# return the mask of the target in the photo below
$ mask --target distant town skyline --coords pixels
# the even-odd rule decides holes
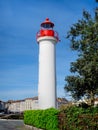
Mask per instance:
[[[57,96],[60,97],[65,97],[65,98],[70,100],[71,98],[68,93],[65,93],[64,90],[65,81],[64,80],[66,76],[71,74],[69,68],[70,70],[70,62],[74,61],[77,57],[77,53],[72,51],[70,48],[70,41],[68,41],[65,37],[72,24],[73,24],[78,21],[77,20],[82,18],[82,12],[84,9],[88,11],[93,15],[94,15],[94,11],[98,4],[93,0],[81,0],[83,1],[76,0],[72,0],[71,2],[68,0],[38,0],[40,1],[32,0],[0,0],[0,100],[6,101],[11,99],[14,100],[24,99],[24,98],[37,96],[38,94],[38,45],[36,39],[36,33],[39,31],[40,27],[40,23],[44,21],[47,16],[50,20],[54,22],[55,25],[54,30],[56,30],[59,34],[60,39],[61,41],[57,44],[56,49],[56,58],[57,86]]]

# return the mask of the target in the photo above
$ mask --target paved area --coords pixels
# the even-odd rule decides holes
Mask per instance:
[[[22,120],[0,120],[0,130],[27,130],[24,126],[24,124]]]

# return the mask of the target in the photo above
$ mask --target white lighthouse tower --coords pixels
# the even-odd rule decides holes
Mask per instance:
[[[41,28],[39,32],[37,34],[37,41],[39,44],[39,76],[38,91],[39,107],[39,109],[44,109],[52,107],[56,108],[56,61],[55,52],[56,54],[55,49],[56,44],[58,41],[58,36],[57,31],[56,33],[53,29],[54,25],[54,23],[52,23],[47,17],[46,20],[42,23],[41,24]]]

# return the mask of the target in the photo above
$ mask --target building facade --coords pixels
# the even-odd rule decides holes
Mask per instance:
[[[5,109],[5,102],[4,102],[0,100],[0,112],[4,111]]]
[[[21,113],[25,111],[25,110],[29,110],[38,109],[39,108],[38,105],[38,98],[36,97],[32,98],[27,98],[23,100],[12,101],[11,100],[9,104],[9,100],[6,104],[6,106],[9,114],[10,112],[13,113]]]
[[[22,113],[26,110],[35,110],[39,109],[39,106],[38,97],[34,97],[32,98],[27,98],[22,100],[18,100],[14,101],[15,100],[10,100],[6,102],[0,101],[0,111],[2,112],[3,111],[7,113]],[[57,98],[56,103],[57,101],[57,108],[59,109],[61,105],[67,104],[69,102],[64,98]]]

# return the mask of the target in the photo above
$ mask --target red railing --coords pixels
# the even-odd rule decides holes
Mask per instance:
[[[56,31],[52,30],[39,30],[41,31],[37,32],[36,38],[47,36],[55,37],[57,40],[58,41],[59,41],[58,34]]]

